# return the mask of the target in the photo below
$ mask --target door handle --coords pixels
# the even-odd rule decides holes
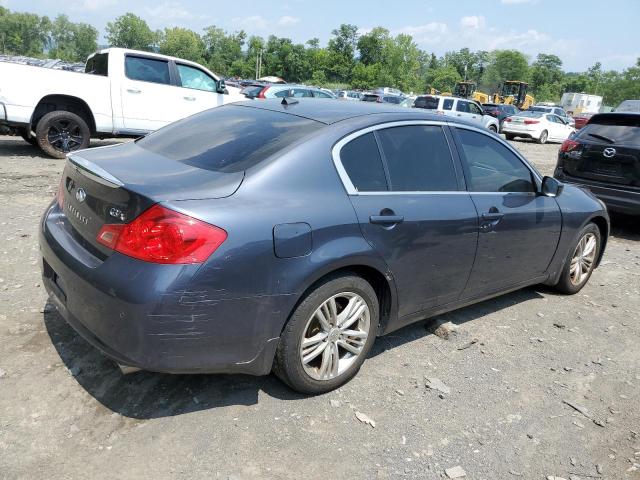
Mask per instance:
[[[371,215],[370,218],[370,223],[375,224],[388,225],[400,223],[404,221],[404,216],[398,215]]]
[[[482,219],[489,222],[496,221],[502,219],[504,215],[503,213],[495,212],[491,212],[487,213],[483,213],[482,215]]]
[[[456,115],[460,117],[463,115],[459,113]]]
[[[140,89],[129,88],[128,90],[127,88],[127,92],[134,94],[138,94],[142,92],[141,91]]]
[[[196,99],[195,97],[191,96],[184,96],[183,98],[188,101],[195,101]]]

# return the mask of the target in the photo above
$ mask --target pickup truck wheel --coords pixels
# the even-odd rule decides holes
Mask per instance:
[[[37,125],[36,132],[36,137],[38,145],[45,153],[55,158],[64,159],[68,153],[76,150],[88,148],[90,140],[90,130],[86,122],[79,115],[66,111],[54,111],[43,116]]]

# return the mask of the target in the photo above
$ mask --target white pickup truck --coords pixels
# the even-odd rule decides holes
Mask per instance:
[[[52,157],[63,158],[68,152],[88,147],[91,137],[139,136],[155,130],[169,123],[201,111],[228,103],[245,99],[237,88],[226,87],[223,80],[197,63],[153,53],[116,48],[98,51],[87,59],[85,73],[50,69],[34,66],[0,62],[0,123],[16,129],[25,140],[39,147]]]

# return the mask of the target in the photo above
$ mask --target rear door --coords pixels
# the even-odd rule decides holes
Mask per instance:
[[[454,131],[464,170],[467,188],[479,214],[479,236],[476,260],[463,296],[468,298],[501,291],[509,287],[543,276],[556,250],[561,230],[561,214],[555,199],[537,194],[537,184],[534,174],[516,154],[513,150],[491,135],[457,126]]]
[[[389,265],[397,284],[399,300],[399,317],[454,301],[463,290],[473,263],[478,233],[477,214],[469,195],[461,189],[461,173],[454,162],[444,126],[437,124],[406,124],[393,126],[378,126],[372,131],[354,134],[338,144],[340,160],[348,177],[347,188],[356,211],[364,237]]]
[[[176,112],[182,112],[183,104],[176,96],[175,87],[171,85],[171,72],[169,61],[163,59],[127,54],[125,58],[125,77],[121,85],[121,97],[124,127],[128,130],[145,131],[153,131],[176,119]]]

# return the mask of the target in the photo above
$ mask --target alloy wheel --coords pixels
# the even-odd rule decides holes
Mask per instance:
[[[300,347],[300,358],[305,371],[311,378],[318,380],[329,380],[339,376],[349,369],[362,352],[368,338],[370,326],[370,311],[367,302],[359,295],[353,292],[343,292],[333,296],[321,304],[315,311],[308,320],[302,336]]]
[[[50,145],[57,150],[67,153],[77,149],[81,146],[84,140],[80,125],[72,120],[61,119],[51,123],[47,133],[47,139]]]
[[[593,268],[597,247],[597,241],[596,236],[592,233],[587,233],[581,238],[576,247],[570,264],[569,275],[572,285],[579,285],[584,282]]]

